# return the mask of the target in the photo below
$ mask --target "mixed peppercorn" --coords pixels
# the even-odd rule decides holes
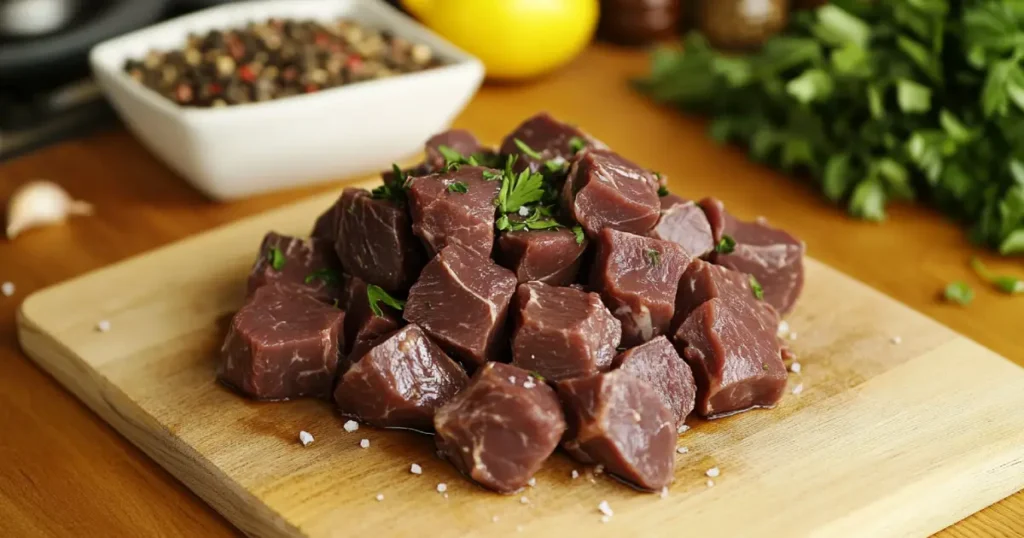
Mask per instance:
[[[358,82],[425,70],[442,64],[429,47],[411,42],[388,32],[367,27],[349,19],[340,19],[333,22],[273,19],[262,22],[251,22],[241,29],[214,30],[202,35],[189,34],[184,48],[165,52],[152,50],[144,58],[127,60],[124,69],[132,78],[182,106],[215,107],[272,100]]]

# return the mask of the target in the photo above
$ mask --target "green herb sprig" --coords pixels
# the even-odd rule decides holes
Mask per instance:
[[[749,275],[749,283],[751,287],[752,292],[754,296],[757,300],[764,300],[764,291],[762,286],[759,282],[753,275]]]
[[[313,272],[305,277],[304,282],[306,284],[311,284],[320,279],[325,284],[329,286],[335,286],[339,284],[341,280],[340,274],[334,270],[325,268]]]
[[[404,204],[407,200],[407,191],[412,179],[396,164],[392,164],[392,169],[395,176],[395,180],[391,184],[385,183],[375,188],[371,192],[371,198],[378,199],[387,200]]]
[[[735,251],[736,242],[730,235],[724,234],[715,247],[715,251],[720,254],[729,254]]]
[[[656,267],[660,265],[661,261],[661,254],[658,250],[654,249],[646,249],[644,254],[648,261],[651,266]]]
[[[370,308],[374,315],[379,317],[384,315],[379,303],[383,303],[387,306],[400,311],[404,309],[405,301],[394,298],[384,290],[378,286],[372,284],[367,286],[367,296]]]
[[[446,191],[454,193],[459,193],[463,194],[468,193],[469,189],[467,184],[463,182],[453,182],[447,186]]]
[[[971,266],[978,276],[992,285],[1001,292],[1009,295],[1024,294],[1024,279],[1011,276],[995,274],[984,265],[977,257],[971,259]]]
[[[947,285],[944,291],[944,298],[950,302],[965,306],[971,303],[975,296],[975,292],[966,282],[960,281],[956,281]]]
[[[274,246],[269,249],[266,255],[267,260],[271,267],[275,271],[281,271],[286,263],[286,258],[282,251],[279,247]]]

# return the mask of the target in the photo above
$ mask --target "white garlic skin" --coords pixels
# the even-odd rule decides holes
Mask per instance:
[[[82,201],[73,200],[63,188],[56,184],[48,181],[37,180],[28,183],[18,188],[8,201],[6,234],[9,239],[13,239],[22,232],[31,228],[61,223],[71,215],[90,215],[94,212],[92,205]]]

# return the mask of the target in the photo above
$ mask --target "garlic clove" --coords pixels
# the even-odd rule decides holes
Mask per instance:
[[[9,239],[13,239],[25,230],[36,227],[61,223],[71,215],[91,215],[94,211],[93,206],[86,202],[72,199],[65,190],[53,182],[38,180],[27,183],[16,190],[8,201],[6,234]]]

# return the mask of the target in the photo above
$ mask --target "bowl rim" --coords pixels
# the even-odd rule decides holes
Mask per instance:
[[[277,115],[298,107],[311,107],[329,100],[335,101],[341,98],[357,99],[363,94],[375,92],[383,85],[401,85],[460,75],[472,78],[483,78],[484,70],[482,62],[399,10],[380,0],[260,0],[253,2],[229,3],[207,8],[158,23],[102,42],[92,47],[89,53],[89,62],[94,74],[120,86],[151,108],[155,108],[164,114],[195,121],[229,118],[241,114]],[[379,26],[401,36],[411,33],[423,34],[415,40],[427,45],[450,61],[446,64],[426,70],[339,86],[312,93],[295,95],[273,100],[220,107],[182,107],[148,87],[133,81],[119,65],[113,65],[109,58],[127,44],[145,40],[147,36],[173,30],[180,32],[183,42],[193,24],[225,14],[236,23],[226,23],[226,27],[266,17],[265,11],[281,11],[281,18],[288,18],[297,6],[309,6],[323,9],[324,15],[301,15],[305,18],[320,19],[339,18],[343,10],[353,7],[373,11],[385,23]],[[263,13],[258,17],[247,13],[257,11]]]

